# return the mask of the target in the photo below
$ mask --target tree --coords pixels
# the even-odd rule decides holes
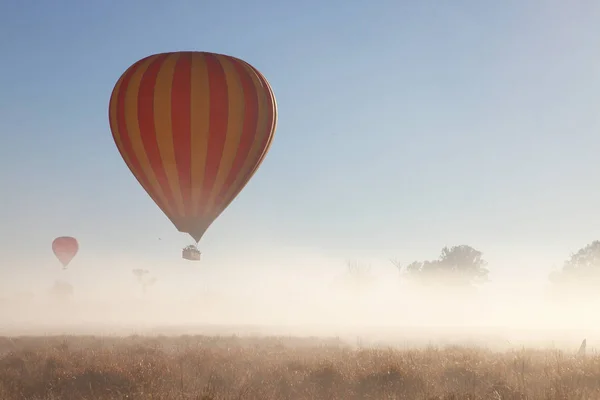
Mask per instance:
[[[598,283],[600,283],[600,241],[596,240],[582,248],[572,255],[564,262],[561,270],[550,273],[550,281],[558,286],[565,286],[576,285],[581,288],[586,287],[592,287],[597,288]]]
[[[467,286],[487,281],[489,270],[485,268],[488,263],[481,257],[483,253],[467,245],[460,245],[449,248],[444,246],[438,259],[430,261],[417,261],[413,262],[404,268],[406,276],[415,281],[424,284],[440,283],[453,286]],[[391,262],[403,273],[403,269],[396,260]]]
[[[142,289],[142,293],[145,294],[147,290],[147,288],[151,286],[156,282],[156,278],[154,277],[149,277],[149,272],[148,270],[140,269],[133,269],[132,272],[136,278]]]

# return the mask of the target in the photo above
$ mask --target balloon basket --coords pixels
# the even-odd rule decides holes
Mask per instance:
[[[182,250],[182,258],[191,261],[200,261],[201,257],[201,253],[196,247],[192,246],[188,246]]]

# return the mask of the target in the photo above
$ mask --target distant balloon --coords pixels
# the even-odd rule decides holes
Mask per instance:
[[[179,231],[188,233],[197,243],[215,220],[241,191],[259,167],[270,147],[277,125],[277,107],[275,97],[268,81],[257,69],[240,59],[220,54],[187,51],[152,55],[136,62],[125,71],[115,85],[109,103],[109,120],[114,141],[126,164],[143,188]]]
[[[55,239],[52,244],[52,249],[55,255],[64,267],[62,268],[66,268],[67,266],[78,252],[79,246],[77,241],[74,237],[63,236]]]

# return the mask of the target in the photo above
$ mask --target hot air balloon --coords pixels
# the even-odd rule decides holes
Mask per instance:
[[[67,266],[78,252],[79,246],[77,241],[75,238],[67,236],[63,236],[61,237],[57,237],[52,243],[52,249],[55,255],[63,266],[65,270]]]
[[[142,187],[179,231],[187,233],[198,243],[209,227],[241,191],[259,167],[268,151],[275,133],[277,121],[277,105],[273,92],[266,78],[255,68],[246,62],[234,57],[215,53],[186,51],[151,55],[136,62],[125,71],[114,87],[109,103],[109,120],[114,141],[125,162]],[[183,259],[198,260],[200,254],[195,245],[192,253],[187,246],[183,251]]]

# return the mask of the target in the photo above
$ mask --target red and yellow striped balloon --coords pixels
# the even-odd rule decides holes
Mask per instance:
[[[211,224],[241,191],[259,167],[271,144],[277,124],[277,106],[273,92],[266,78],[256,69],[242,60],[229,56],[205,52],[173,52],[149,56],[137,62],[127,69],[115,85],[109,103],[110,126],[116,145],[126,164],[148,194],[173,223],[178,230],[189,234],[198,242]]]

